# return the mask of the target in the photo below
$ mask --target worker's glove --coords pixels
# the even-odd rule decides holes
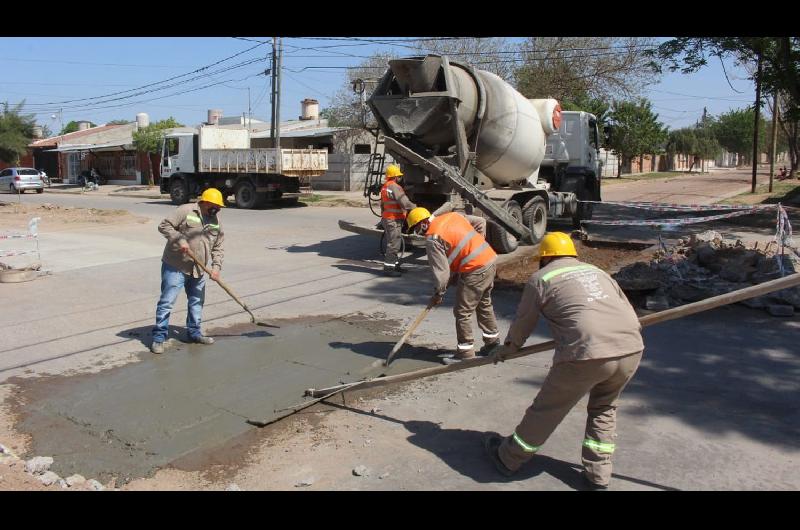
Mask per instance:
[[[429,304],[432,308],[433,307],[440,305],[443,301],[444,293],[441,293],[437,292],[435,293],[434,293],[430,300]]]
[[[182,241],[180,242],[179,243],[179,251],[184,254],[185,254],[191,249],[186,241]]]
[[[507,357],[511,354],[518,352],[519,348],[510,343],[508,343],[501,346],[497,346],[491,353],[491,357],[495,365],[499,362],[504,362]]]

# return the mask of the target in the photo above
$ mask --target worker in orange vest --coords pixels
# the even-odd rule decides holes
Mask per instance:
[[[472,314],[476,313],[484,344],[480,353],[488,352],[499,343],[499,333],[493,308],[491,296],[496,270],[495,263],[497,255],[485,239],[486,219],[473,216],[466,216],[456,212],[433,215],[425,208],[415,208],[408,214],[407,223],[410,229],[427,237],[426,244],[427,256],[435,278],[435,289],[430,303],[435,306],[441,303],[452,275],[457,275],[457,289],[454,313],[456,319],[457,349],[454,355],[443,359],[444,364],[453,364],[476,356],[471,322]]]
[[[403,175],[398,165],[389,165],[386,170],[386,181],[381,189],[380,195],[381,199],[381,218],[386,240],[386,251],[384,261],[384,274],[395,277],[400,276],[401,271],[398,256],[400,252],[402,240],[402,227],[407,212],[417,207],[408,199],[403,188],[396,180]]]

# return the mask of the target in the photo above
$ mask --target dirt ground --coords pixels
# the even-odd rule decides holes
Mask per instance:
[[[107,209],[85,208],[63,206],[47,203],[42,204],[18,203],[11,201],[0,201],[0,230],[19,229],[27,229],[27,225],[31,218],[36,217],[42,218],[39,224],[40,231],[57,231],[60,224],[70,224],[69,229],[74,229],[77,224],[97,225],[120,224],[135,222],[145,223],[148,219],[133,215],[126,210],[118,209]]]
[[[617,245],[613,246],[591,246],[579,241],[574,241],[578,256],[580,260],[594,265],[610,273],[615,272],[626,265],[639,261],[648,261],[654,250],[648,249],[644,250]],[[506,264],[498,269],[495,284],[497,289],[522,289],[532,274],[539,269],[538,260],[534,258],[524,258],[523,260]]]

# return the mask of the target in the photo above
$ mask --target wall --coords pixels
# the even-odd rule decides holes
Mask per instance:
[[[341,191],[363,191],[368,172],[369,154],[353,154],[333,153],[328,155],[328,170],[324,175],[311,178],[311,186],[313,190]],[[384,168],[394,162],[391,156],[387,156]]]

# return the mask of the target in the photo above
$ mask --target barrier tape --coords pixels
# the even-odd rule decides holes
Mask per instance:
[[[776,207],[778,205],[726,205],[722,204],[702,205],[693,204],[689,205],[673,203],[630,202],[600,201],[595,201],[581,200],[577,202],[586,203],[612,205],[617,206],[641,209],[646,209],[654,211],[707,211],[730,210],[738,211],[743,210],[768,210]]]
[[[616,220],[606,221],[582,220],[580,224],[589,224],[611,226],[672,226],[694,224],[710,221],[735,217],[755,213],[751,208],[747,210],[735,211],[729,213],[699,217],[646,220]]]

